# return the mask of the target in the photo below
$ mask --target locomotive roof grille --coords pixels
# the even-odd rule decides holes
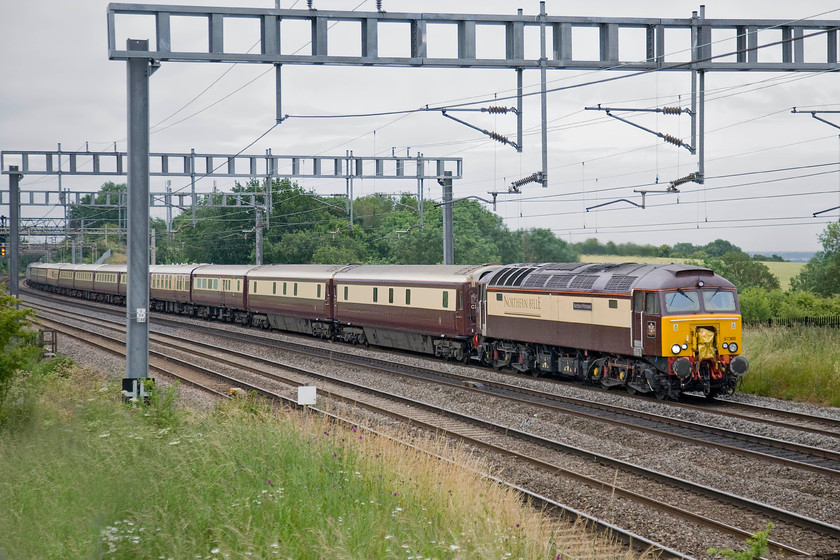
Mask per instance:
[[[622,293],[628,293],[630,288],[637,279],[639,277],[626,275],[614,275],[607,283],[605,287],[605,291],[610,291]]]
[[[491,285],[495,286],[504,285],[503,282],[506,278],[518,270],[518,269],[507,268],[503,268],[494,276],[490,282]]]
[[[537,270],[534,268],[525,268],[518,271],[519,272],[510,276],[506,279],[505,286],[510,287],[520,287],[525,277],[527,277],[532,271]]]
[[[541,288],[545,287],[546,282],[554,277],[550,275],[531,274],[522,284],[522,287],[527,288]]]
[[[581,263],[552,263],[546,266],[545,266],[543,270],[548,271],[568,271],[575,270],[586,265]]]
[[[549,277],[545,287],[549,289],[564,289],[568,286],[569,282],[575,275],[563,274],[557,274]]]
[[[592,288],[599,277],[598,275],[580,274],[575,277],[571,282],[569,286],[570,289],[581,289],[583,290]]]

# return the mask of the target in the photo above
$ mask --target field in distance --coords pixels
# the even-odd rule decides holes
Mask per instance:
[[[635,262],[645,264],[669,264],[673,263],[682,264],[693,259],[684,259],[664,257],[647,257],[631,256],[609,255],[580,255],[580,261],[586,263],[609,262]],[[805,263],[799,262],[763,262],[773,274],[779,279],[782,289],[787,290],[790,286],[790,280],[794,277],[798,275]]]

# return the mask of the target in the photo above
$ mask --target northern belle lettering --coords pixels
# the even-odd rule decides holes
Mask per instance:
[[[541,300],[537,297],[532,297],[512,296],[504,295],[503,299],[504,307],[512,309],[533,310],[540,310]]]

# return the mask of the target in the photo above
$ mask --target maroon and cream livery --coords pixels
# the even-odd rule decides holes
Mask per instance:
[[[246,307],[252,315],[252,325],[268,328],[311,334],[324,338],[331,338],[333,334],[333,295],[332,285],[335,274],[348,266],[342,265],[295,265],[280,264],[260,266],[247,271],[247,293]]]
[[[477,311],[479,292],[477,284],[482,275],[496,268],[483,266],[382,265],[348,267],[337,274],[334,279],[336,292],[334,318],[339,327],[337,338],[351,342],[362,342],[380,346],[395,347],[462,360],[471,354],[470,339],[479,332]]]
[[[473,360],[498,368],[508,367],[522,372],[570,377],[608,387],[621,386],[629,392],[651,392],[659,398],[678,398],[683,391],[698,391],[710,397],[731,393],[749,366],[741,354],[741,318],[735,286],[706,268],[683,265],[528,263],[501,266],[377,265],[163,265],[150,267],[150,309],[210,319],[304,333],[335,340],[411,350],[464,361]],[[73,296],[125,304],[126,273],[124,265],[35,264],[28,266],[27,277],[31,286]]]
[[[482,314],[482,337],[477,347],[481,361],[498,368],[508,366],[518,370],[569,376],[608,387],[623,386],[630,392],[652,392],[661,398],[678,398],[682,391],[700,391],[709,396],[732,392],[748,366],[746,359],[739,355],[741,340],[741,319],[734,285],[706,268],[683,265],[550,263],[546,264],[519,264],[500,267],[485,280]]]

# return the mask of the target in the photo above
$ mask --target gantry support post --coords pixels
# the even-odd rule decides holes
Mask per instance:
[[[17,298],[19,294],[18,286],[19,278],[19,251],[20,197],[19,184],[22,177],[23,173],[18,170],[18,166],[10,166],[9,171],[9,178],[10,198],[9,203],[10,213],[8,249],[10,281],[8,289],[11,296]]]
[[[128,146],[127,150],[128,166],[127,180],[128,200],[127,220],[128,226],[127,258],[128,264],[126,318],[127,322],[126,349],[126,378],[123,383],[123,388],[133,399],[141,396],[143,389],[136,380],[148,377],[148,357],[149,247],[149,81],[151,70],[150,60],[146,58],[129,58],[127,62],[128,86]],[[127,50],[148,51],[148,41],[127,39]]]
[[[452,171],[444,171],[444,178],[437,179],[442,188],[442,200],[441,205],[443,208],[443,256],[445,265],[454,265],[454,243],[453,224],[452,175]]]
[[[547,63],[546,46],[546,33],[545,28],[546,20],[545,1],[540,1],[540,53],[541,101],[541,133],[542,155],[542,168],[540,181],[545,189],[548,185],[547,170],[548,151],[547,146],[547,84],[546,67]]]
[[[255,253],[256,251],[255,264],[257,266],[261,266],[263,263],[263,209],[260,205],[255,205],[255,224],[256,246]]]

